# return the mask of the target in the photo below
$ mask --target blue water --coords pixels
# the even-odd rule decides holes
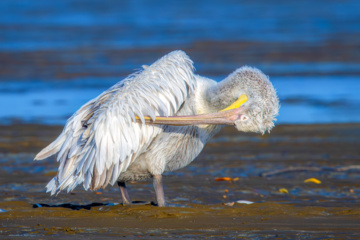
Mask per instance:
[[[138,0],[132,1],[96,0],[78,1],[65,0],[59,1],[38,0],[34,1],[18,0],[1,0],[0,8],[0,124],[10,124],[15,122],[28,123],[64,124],[67,118],[83,104],[144,64],[148,64],[160,57],[164,49],[190,49],[188,53],[195,61],[195,66],[199,73],[220,80],[241,65],[249,64],[257,67],[269,75],[280,96],[281,108],[277,123],[337,123],[360,122],[360,53],[356,46],[360,49],[360,1],[353,0],[345,1],[328,0],[314,1],[168,1],[162,0],[152,1]],[[314,54],[304,60],[298,47],[320,48],[325,45],[332,46]],[[226,43],[258,43],[259,48],[238,48],[232,54],[232,49],[226,49]],[[206,48],[208,41],[223,46],[218,49]],[[207,57],[212,52],[217,58]],[[356,50],[343,50],[349,46]],[[145,58],[140,54],[149,52]],[[232,55],[240,56],[241,62],[236,58]],[[318,58],[319,53],[325,56]]]
[[[155,0],[151,1],[143,0],[122,1],[110,0],[66,0],[58,1],[38,0],[34,1],[20,0],[1,0],[0,5],[0,24],[4,26],[16,26],[3,29],[5,33],[0,40],[0,49],[7,51],[43,49],[54,48],[74,48],[82,46],[94,46],[112,48],[142,47],[184,44],[190,44],[199,40],[233,40],[290,42],[319,42],[330,39],[340,39],[344,41],[351,41],[360,34],[360,2],[356,0],[340,1],[330,0],[308,1],[235,1],[229,0],[195,1],[191,0],[175,1]]]
[[[279,95],[281,104],[280,114],[278,118],[278,123],[343,123],[356,122],[360,121],[360,96],[359,92],[360,86],[360,80],[356,77],[315,77],[273,77],[272,81]],[[70,82],[64,81],[40,82],[35,81],[27,82],[20,82],[2,83],[0,90],[0,100],[2,112],[0,110],[0,122],[4,124],[9,124],[13,122],[43,123],[50,124],[64,124],[69,116],[90,99],[98,95],[117,81],[113,79],[110,79],[100,82],[96,79],[85,79]]]

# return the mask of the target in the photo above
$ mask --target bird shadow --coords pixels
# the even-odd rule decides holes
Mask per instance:
[[[34,205],[33,203],[33,208],[40,208],[44,207],[53,208],[65,208],[75,210],[79,210],[83,209],[87,210],[91,210],[91,208],[96,207],[104,206],[108,206],[125,205],[121,203],[100,203],[80,204],[74,204],[70,203],[56,204],[52,205],[43,203],[35,203]],[[158,205],[153,202],[139,201],[134,201],[133,200],[132,205],[149,205],[156,206]]]

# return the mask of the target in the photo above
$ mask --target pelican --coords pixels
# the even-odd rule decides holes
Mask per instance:
[[[190,164],[199,154],[207,142],[225,125],[233,125],[238,131],[264,133],[273,128],[279,109],[279,101],[275,90],[268,78],[258,69],[246,66],[239,68],[219,83],[213,80],[195,74],[192,60],[182,51],[173,51],[149,66],[143,66],[142,70],[127,77],[84,105],[69,118],[62,132],[57,139],[36,155],[35,160],[41,160],[57,154],[57,160],[60,164],[57,175],[46,185],[47,191],[56,194],[65,189],[70,192],[81,183],[85,190],[97,190],[105,187],[109,184],[113,185],[117,182],[120,189],[124,204],[132,204],[126,186],[126,182],[147,180],[152,178],[158,206],[166,206],[161,174],[182,168]]]

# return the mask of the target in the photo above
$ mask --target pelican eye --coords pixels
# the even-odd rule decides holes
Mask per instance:
[[[246,115],[241,115],[240,120],[241,121],[246,121],[250,118]]]

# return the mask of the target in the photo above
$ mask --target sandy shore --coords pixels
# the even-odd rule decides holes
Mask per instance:
[[[360,157],[359,142],[360,124],[340,124],[336,125],[281,125],[276,127],[271,134],[262,135],[248,134],[240,134],[230,127],[226,128],[209,143],[201,154],[190,166],[174,173],[167,174],[164,181],[166,196],[170,206],[165,208],[159,208],[153,205],[137,206],[122,206],[120,195],[116,187],[110,187],[96,193],[86,192],[79,187],[73,194],[60,193],[56,198],[44,193],[44,185],[56,174],[57,164],[54,159],[37,162],[31,161],[35,154],[58,135],[63,128],[59,126],[27,125],[0,126],[0,184],[0,236],[9,239],[17,239],[21,237],[44,239],[49,238],[82,239],[88,238],[157,239],[206,237],[210,239],[245,238],[275,238],[279,239],[314,238],[347,238],[352,239],[360,237],[360,212],[359,201],[360,195],[359,170],[341,168],[358,165]],[[151,182],[129,183],[131,198],[138,201],[154,201],[155,197]],[[321,180],[321,184],[303,182],[310,177]],[[230,177],[236,181],[214,181],[219,177]],[[247,200],[255,203],[249,205],[234,203],[239,200]],[[54,207],[33,208],[37,204],[46,204]],[[297,171],[273,172],[291,168]],[[309,171],[300,171],[302,167]]]

